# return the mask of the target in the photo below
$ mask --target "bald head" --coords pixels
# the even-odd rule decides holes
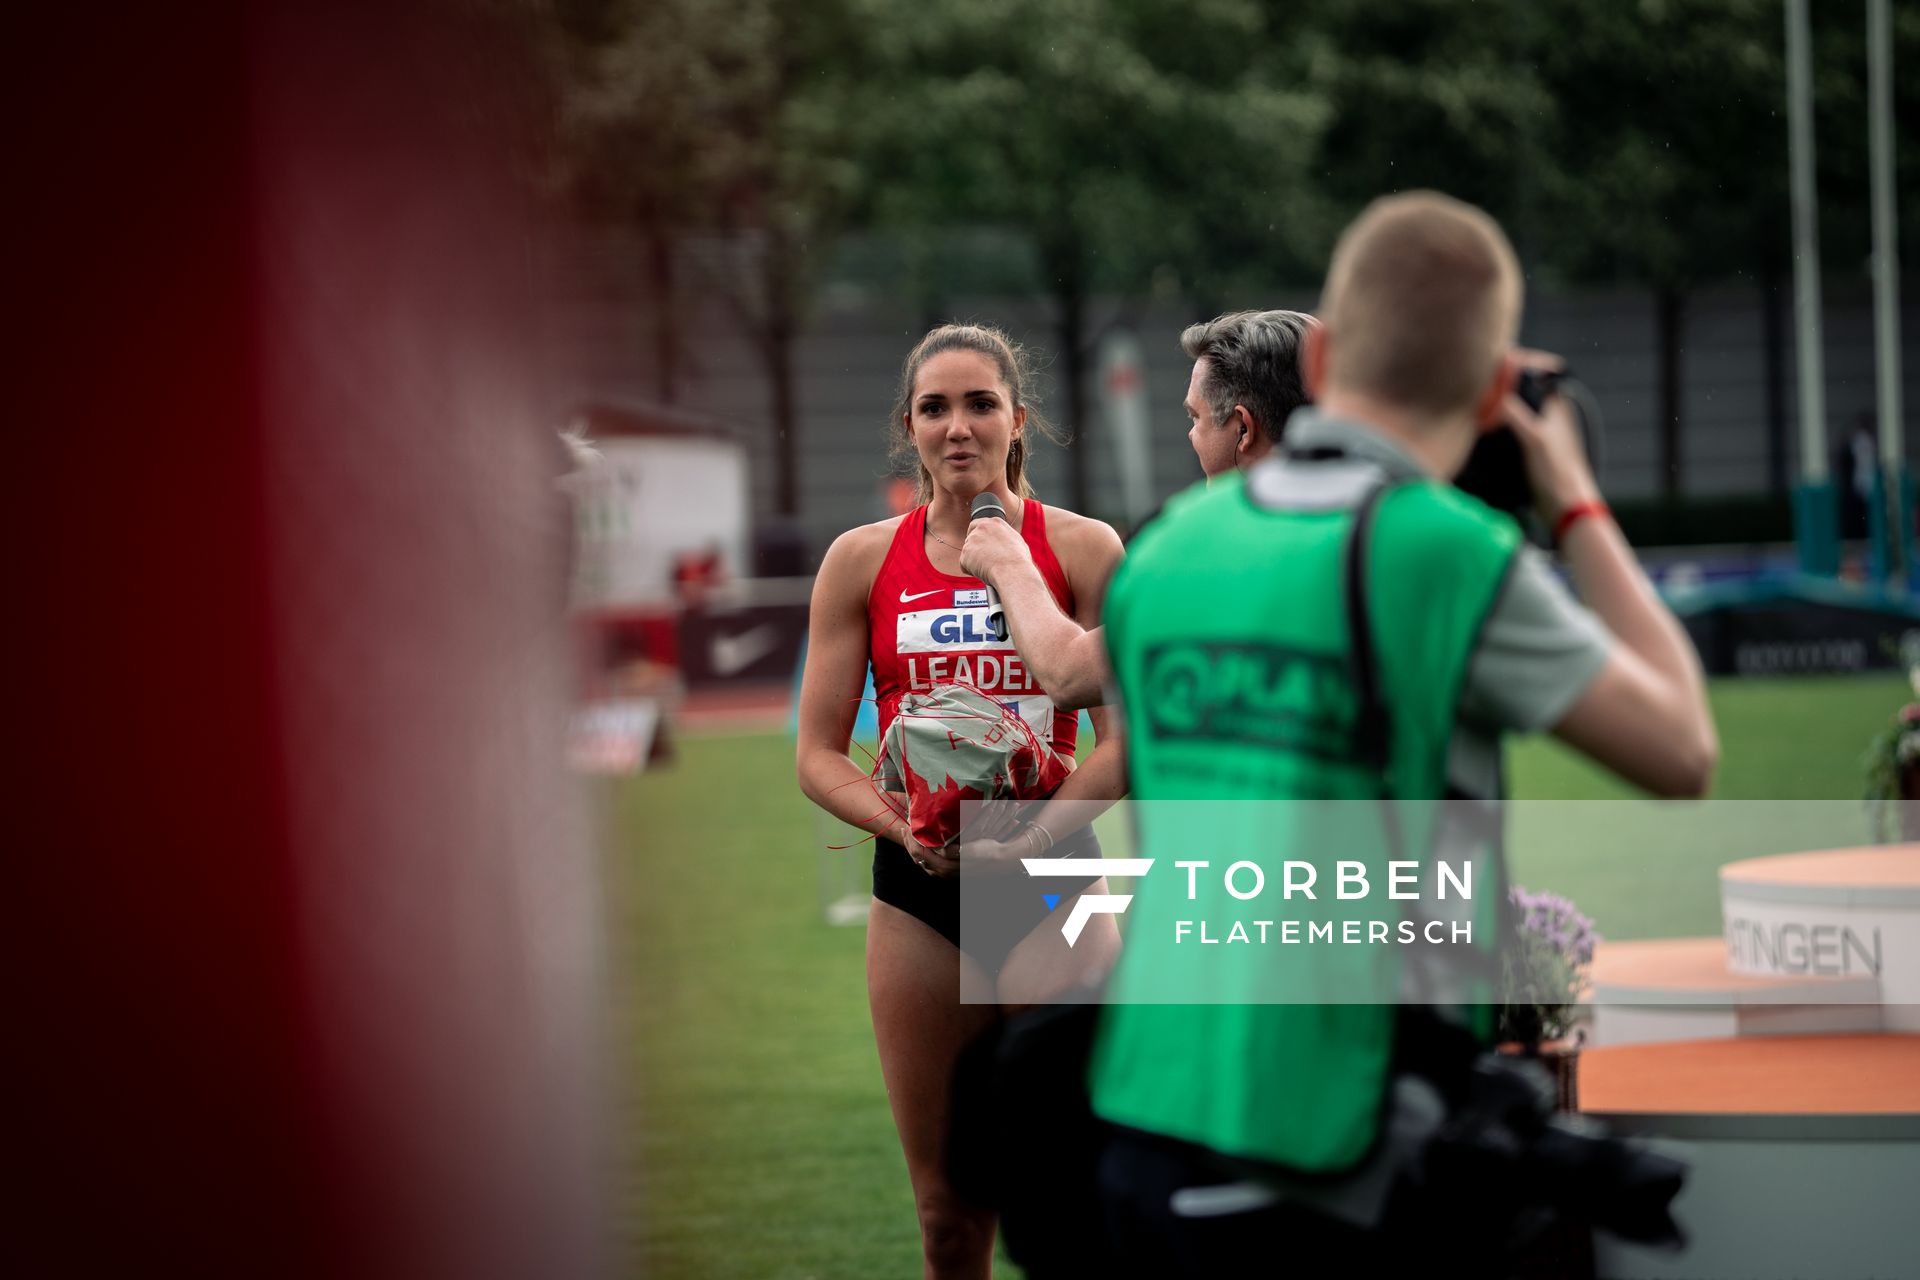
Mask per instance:
[[[1328,331],[1326,387],[1358,392],[1427,416],[1451,416],[1471,409],[1485,392],[1517,334],[1522,282],[1513,249],[1496,222],[1478,208],[1434,192],[1413,192],[1377,199],[1343,232],[1330,266],[1320,316]]]

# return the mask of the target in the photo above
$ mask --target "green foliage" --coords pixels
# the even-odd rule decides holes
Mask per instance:
[[[1509,226],[1532,272],[1563,280],[1628,280],[1679,289],[1708,280],[1786,269],[1789,247],[1784,19],[1780,0],[1654,0],[1594,6],[1581,0],[1426,0],[1392,5],[1344,5],[1327,1],[1286,7],[1296,82],[1326,102],[1335,122],[1325,133],[1316,173],[1344,218],[1374,195],[1428,185],[1483,205]],[[1823,258],[1855,268],[1868,250],[1864,23],[1860,6],[1814,5],[1813,55]],[[1894,77],[1899,189],[1911,191],[1920,172],[1920,96],[1914,77]],[[1912,66],[1920,53],[1920,14],[1907,8],[1895,15],[1895,67]],[[1920,213],[1908,199],[1901,228],[1909,243]]]
[[[605,0],[572,5],[554,40],[554,67],[563,85],[561,162],[567,179],[591,210],[661,220],[679,230],[761,230],[802,239],[831,226],[855,205],[864,180],[855,143],[861,121],[873,118],[862,79],[863,49],[847,6],[828,0],[798,8],[771,0]]]
[[[1031,289],[1142,292],[1169,274],[1195,299],[1318,278],[1336,230],[1366,200],[1392,190],[1431,185],[1483,205],[1507,222],[1533,266],[1565,279],[1626,278],[1670,287],[1785,266],[1787,235],[1784,33],[1779,0],[1650,0],[1601,6],[1574,0],[1410,0],[1395,5],[1244,0],[819,0],[565,0],[547,13],[560,93],[564,179],[591,209],[679,230],[749,231],[771,236],[814,265],[844,228],[883,229],[905,245],[906,287],[930,296],[946,287],[937,258],[954,228],[999,227],[1032,243]],[[1859,264],[1868,244],[1864,27],[1858,6],[1813,6],[1823,236],[1830,261]],[[1920,78],[1895,76],[1901,189],[1920,176]],[[1920,10],[1895,12],[1896,67],[1920,58]],[[1920,213],[1910,199],[1902,213],[1910,245]]]
[[[1868,111],[1864,4],[1810,4],[1814,114],[1822,258],[1840,279],[1864,277],[1870,265],[1871,241]],[[1920,155],[1920,74],[1920,7],[1896,0],[1891,4],[1892,32],[1894,158],[1898,235],[1910,276],[1920,238]]]
[[[1912,803],[1904,793],[1904,774],[1920,765],[1920,704],[1908,703],[1895,714],[1889,724],[1872,739],[1863,758],[1865,769],[1865,795],[1875,840],[1890,843],[1907,837],[1903,829],[1904,806]],[[1920,667],[1915,667],[1909,678],[1916,692],[1920,694]]]
[[[1788,250],[1784,27],[1778,0],[1681,0],[1596,6],[1549,0],[1527,8],[1528,44],[1544,89],[1555,105],[1542,141],[1554,161],[1539,171],[1539,200],[1521,224],[1543,257],[1566,275],[1584,278],[1632,278],[1674,287],[1783,261]]]
[[[1542,143],[1555,111],[1551,96],[1525,50],[1528,8],[1435,0],[1393,5],[1353,5],[1320,0],[1287,8],[1286,37],[1291,53],[1289,73],[1327,104],[1333,123],[1322,139],[1315,169],[1344,222],[1367,201],[1396,190],[1438,188],[1509,218],[1519,210],[1518,200],[1550,157]],[[1330,235],[1316,257],[1320,263],[1332,246]]]
[[[1299,211],[1316,199],[1306,169],[1327,114],[1322,104],[1266,74],[1271,34],[1260,6],[1244,0],[1213,0],[1197,5],[1148,0],[912,4],[869,0],[871,21],[885,32],[882,58],[898,86],[898,125],[871,202],[877,222],[923,236],[978,222],[1013,228],[1030,237],[1037,250],[1038,288],[1047,291],[1144,290],[1156,267],[1169,266],[1193,282],[1220,268],[1222,234],[1276,258],[1303,263],[1306,246],[1293,232]]]

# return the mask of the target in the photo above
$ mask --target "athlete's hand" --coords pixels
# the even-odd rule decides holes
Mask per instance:
[[[959,848],[960,859],[972,873],[988,872],[997,873],[1020,871],[1023,859],[1045,856],[1045,843],[1037,838],[1032,827],[1025,826],[1006,839],[967,839],[962,841]]]
[[[1042,802],[1025,803],[1011,799],[998,799],[985,801],[963,801],[960,807],[963,822],[955,841],[962,846],[975,843],[1006,840],[1022,831],[1030,812]]]
[[[929,875],[938,878],[949,878],[959,874],[960,866],[956,847],[952,845],[937,847],[927,846],[909,838],[903,846],[921,869]]]
[[[972,521],[961,549],[961,564],[965,572],[990,584],[996,584],[997,576],[1005,569],[1031,562],[1031,555],[1024,539],[1006,520],[995,518],[984,518]]]
[[[941,847],[927,846],[915,838],[910,825],[904,814],[904,799],[894,811],[899,815],[887,830],[878,834],[899,844],[922,871],[936,877],[943,878],[959,874],[959,865],[952,844]]]

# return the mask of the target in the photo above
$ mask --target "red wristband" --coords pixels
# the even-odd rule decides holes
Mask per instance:
[[[1604,501],[1596,499],[1574,503],[1563,511],[1555,523],[1552,533],[1552,541],[1556,547],[1560,545],[1569,529],[1580,520],[1589,516],[1611,516],[1610,507]]]

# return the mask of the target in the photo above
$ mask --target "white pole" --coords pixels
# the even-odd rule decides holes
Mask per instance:
[[[1144,352],[1132,331],[1115,327],[1102,338],[1098,359],[1103,420],[1114,445],[1126,519],[1135,528],[1152,510],[1151,433],[1145,377]]]
[[[1792,215],[1802,482],[1824,483],[1828,474],[1825,421],[1823,355],[1821,328],[1821,290],[1815,193],[1807,0],[1786,0],[1786,21]]]
[[[1887,510],[1891,524],[1888,541],[1890,566],[1900,564],[1906,544],[1901,482],[1905,472],[1901,384],[1897,224],[1895,218],[1890,17],[1888,0],[1867,0],[1871,184],[1878,428],[1881,448],[1881,473],[1887,484]]]

